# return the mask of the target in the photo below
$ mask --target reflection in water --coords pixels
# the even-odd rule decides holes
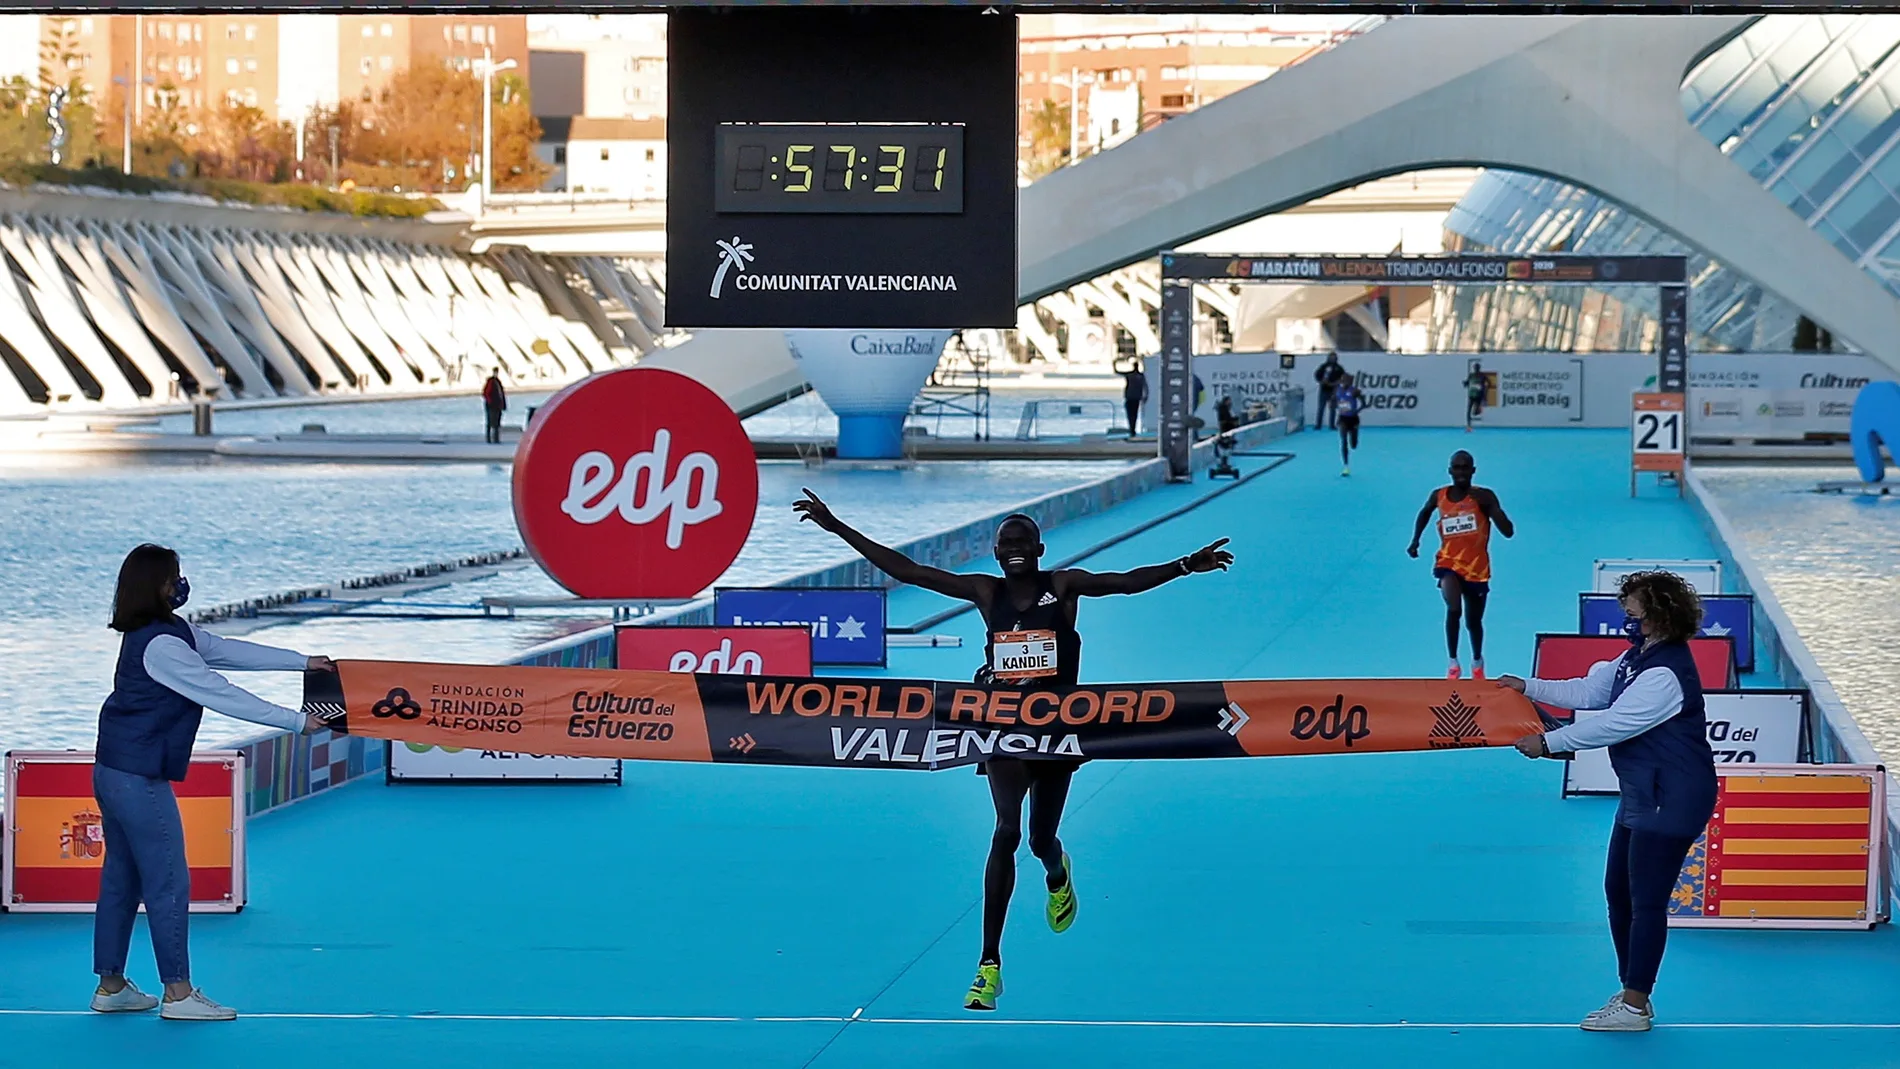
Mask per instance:
[[[1900,755],[1900,619],[1900,499],[1813,493],[1817,481],[1859,481],[1852,467],[1699,467],[1698,472],[1758,563],[1803,640],[1870,740],[1889,762]]]
[[[192,580],[194,605],[204,606],[520,545],[511,510],[509,468],[498,465],[303,465],[226,461],[212,463],[100,465],[54,470],[0,469],[0,749],[90,747],[98,705],[109,691],[118,636],[105,627],[117,566],[132,545],[151,540],[176,547]],[[836,539],[796,525],[789,506],[808,485],[869,536],[892,542],[927,534],[1117,469],[1118,463],[998,462],[927,464],[906,472],[809,470],[794,462],[760,465],[761,503],[751,538],[723,584],[764,583],[836,561],[849,554]],[[438,621],[337,619],[265,629],[255,640],[338,656],[491,662],[593,622],[543,619]],[[533,567],[417,595],[412,601],[473,607],[482,596],[562,594]],[[243,680],[271,700],[292,704],[301,686],[295,676],[272,673]],[[214,745],[252,734],[254,726],[209,715],[201,740]]]

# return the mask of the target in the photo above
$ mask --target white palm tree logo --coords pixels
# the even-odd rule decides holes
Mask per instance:
[[[736,267],[743,272],[746,264],[754,259],[751,253],[752,246],[741,242],[740,237],[736,236],[730,240],[717,240],[716,243],[721,253],[721,261],[712,279],[710,297],[716,299],[721,298],[722,288],[729,269]]]

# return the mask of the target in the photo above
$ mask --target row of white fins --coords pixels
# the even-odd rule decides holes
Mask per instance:
[[[545,258],[519,250],[479,259],[439,246],[369,237],[7,214],[0,225],[0,413],[175,403],[197,396],[222,399],[465,388],[493,366],[513,383],[556,384],[630,362],[658,344],[662,277],[649,265],[590,257]]]
[[[1132,335],[1138,352],[1149,355],[1160,351],[1160,341],[1153,322],[1161,301],[1159,264],[1151,261],[1125,267],[1018,308],[1018,331],[1025,344],[1037,355],[1050,362],[1084,359],[1091,355],[1080,351],[1091,337],[1112,356],[1114,349],[1113,328],[1118,327]],[[1233,322],[1238,318],[1240,298],[1229,286],[1202,284],[1194,286],[1198,313],[1216,312]],[[1058,323],[1067,326],[1067,347],[1053,329]]]

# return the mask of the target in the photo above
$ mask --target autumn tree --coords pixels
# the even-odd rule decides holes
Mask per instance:
[[[1028,141],[1023,162],[1025,174],[1033,180],[1058,169],[1067,162],[1071,141],[1071,110],[1068,105],[1045,99],[1030,110],[1025,122],[1025,134]]]
[[[351,164],[366,171],[373,184],[401,185],[404,189],[435,191],[462,189],[474,182],[481,152],[481,79],[471,73],[429,63],[397,74],[373,103],[366,128],[354,140]],[[495,81],[492,114],[495,157],[494,186],[499,189],[535,189],[544,181],[549,169],[533,154],[540,130],[528,107],[523,81],[505,76]]]
[[[289,179],[295,151],[295,134],[288,124],[273,122],[258,108],[231,101],[227,101],[207,114],[191,146],[195,151],[198,175],[258,182],[281,182]]]

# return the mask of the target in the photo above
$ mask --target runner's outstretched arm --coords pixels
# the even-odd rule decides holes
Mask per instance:
[[[1078,596],[1101,596],[1140,593],[1191,573],[1226,569],[1234,562],[1233,554],[1222,548],[1230,539],[1223,538],[1189,555],[1165,564],[1146,566],[1126,572],[1098,573],[1077,569],[1067,569],[1055,573],[1058,592]]]
[[[1486,490],[1481,501],[1481,506],[1501,534],[1508,539],[1514,536],[1514,525],[1505,513],[1495,492]]]
[[[989,594],[989,577],[953,573],[917,562],[897,551],[874,541],[838,519],[824,502],[808,489],[804,489],[805,499],[794,502],[793,507],[800,520],[813,522],[821,529],[838,536],[874,566],[895,580],[948,596],[980,604]]]
[[[1408,550],[1408,555],[1414,558],[1418,556],[1419,543],[1424,531],[1429,524],[1437,506],[1437,494],[1435,490],[1416,518],[1414,534]]]

